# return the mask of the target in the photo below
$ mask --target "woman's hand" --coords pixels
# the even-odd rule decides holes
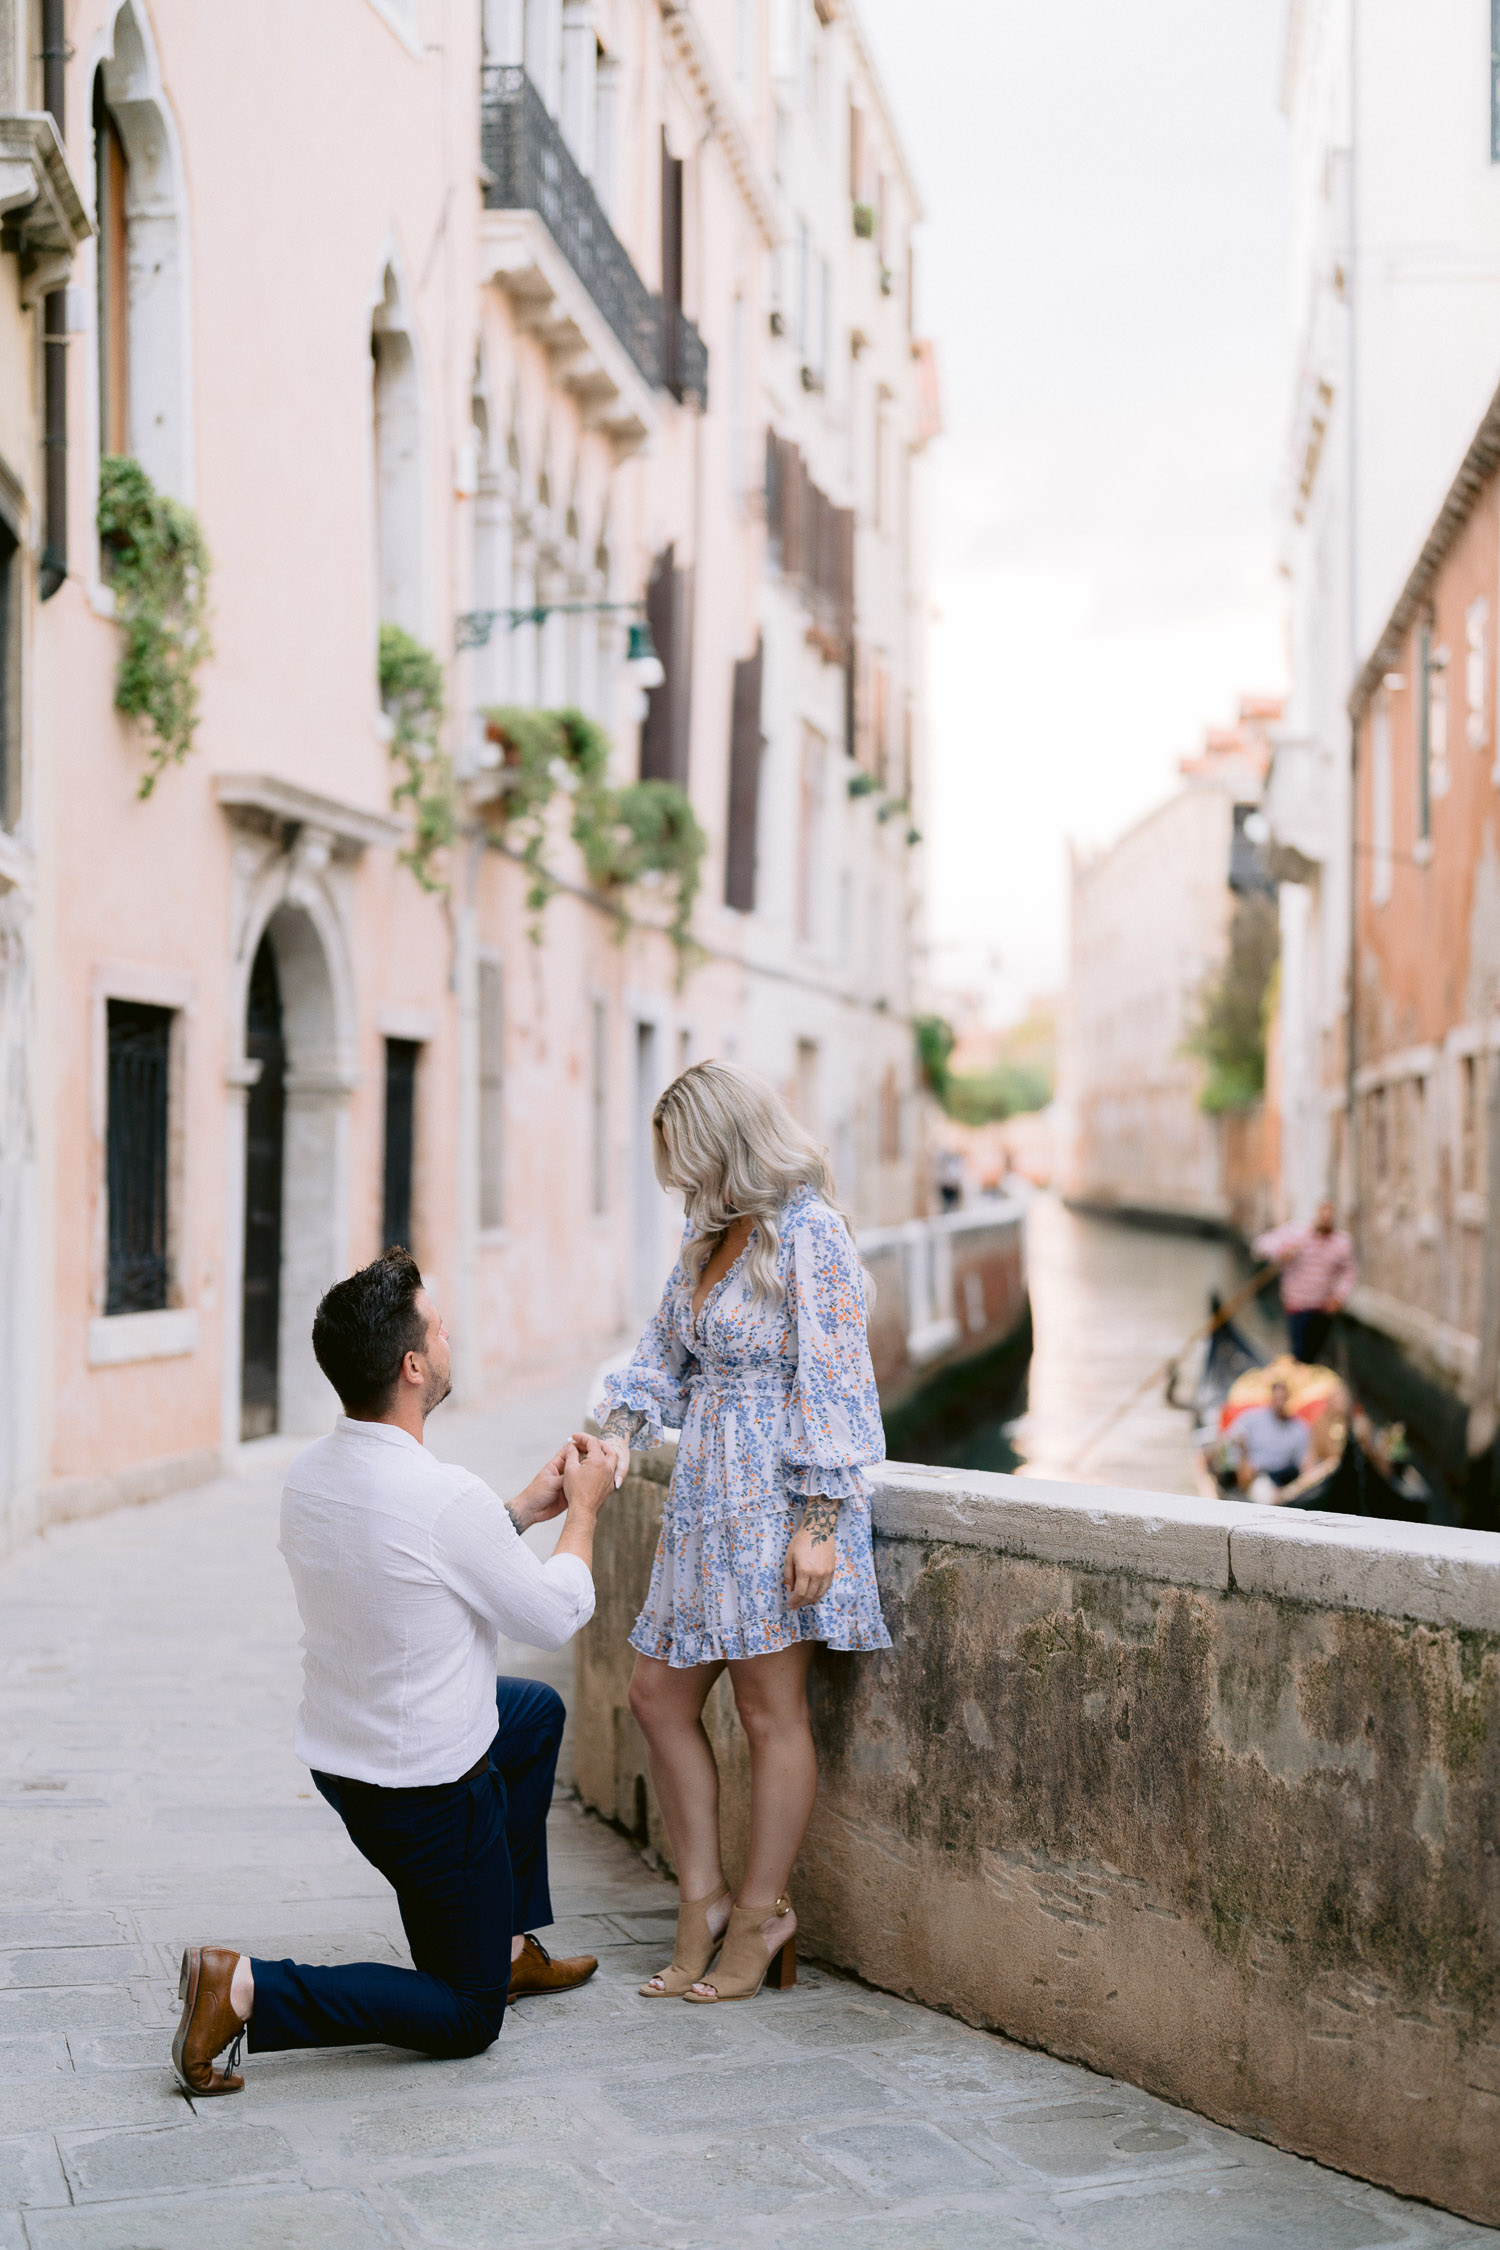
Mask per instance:
[[[823,1496],[812,1496],[806,1502],[802,1522],[789,1544],[784,1564],[783,1577],[788,1608],[797,1609],[813,1605],[824,1597],[832,1584],[836,1561],[836,1532],[839,1502]]]
[[[631,1453],[630,1445],[623,1435],[608,1432],[599,1440],[604,1450],[612,1459],[615,1465],[615,1489],[620,1488],[629,1472]]]

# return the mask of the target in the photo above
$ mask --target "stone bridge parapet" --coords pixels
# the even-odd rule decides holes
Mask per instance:
[[[1500,2222],[1500,1536],[896,1464],[877,1472],[876,1561],[893,1650],[873,1658],[819,1652],[812,1683],[822,1774],[819,1802],[793,1885],[806,1950],[889,1989],[1122,2078],[1287,2149],[1492,2224]],[[584,1800],[670,1859],[627,1695],[630,1630],[647,1582],[672,1455],[670,1446],[638,1460],[599,1528],[597,1616],[577,1644],[576,1767]],[[707,1713],[722,1771],[731,1877],[744,1844],[746,1749],[722,1680]]]

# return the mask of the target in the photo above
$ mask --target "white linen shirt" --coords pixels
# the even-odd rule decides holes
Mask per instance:
[[[290,1464],[282,1497],[280,1547],[290,1570],[303,1627],[304,1686],[295,1739],[296,1752],[313,1770],[388,1787],[428,1786],[457,1780],[481,1757],[496,1733],[496,1643],[498,1631],[540,1648],[558,1648],[594,1614],[593,1574],[577,1556],[538,1557],[522,1539],[500,1498],[472,1472],[441,1462],[413,1437],[392,1425],[340,1417],[333,1432],[304,1449]]]

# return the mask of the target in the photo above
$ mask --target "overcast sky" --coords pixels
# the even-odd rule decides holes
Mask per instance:
[[[937,342],[946,424],[930,473],[932,732],[929,916],[938,983],[989,983],[1000,1019],[1061,982],[1065,950],[1067,842],[1107,842],[1172,788],[1176,760],[1232,715],[1240,692],[1276,691],[1285,679],[1274,513],[1287,403],[1287,129],[1276,102],[1283,0],[857,0],[927,212],[918,247],[919,323]]]

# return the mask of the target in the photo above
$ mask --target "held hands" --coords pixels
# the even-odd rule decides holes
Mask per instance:
[[[538,1471],[519,1495],[508,1504],[508,1511],[519,1530],[524,1532],[533,1525],[550,1520],[564,1512],[567,1505],[564,1489],[564,1475],[567,1448],[561,1449]]]
[[[617,1484],[617,1467],[614,1455],[598,1438],[576,1432],[563,1450],[561,1483],[567,1506],[595,1513]]]
[[[623,1436],[606,1432],[599,1441],[606,1453],[610,1455],[615,1465],[615,1489],[620,1488],[629,1472],[631,1451],[628,1441]]]
[[[836,1561],[836,1531],[838,1503],[820,1495],[807,1500],[801,1524],[789,1544],[783,1568],[783,1580],[788,1608],[797,1609],[813,1605],[824,1597],[832,1584]]]

